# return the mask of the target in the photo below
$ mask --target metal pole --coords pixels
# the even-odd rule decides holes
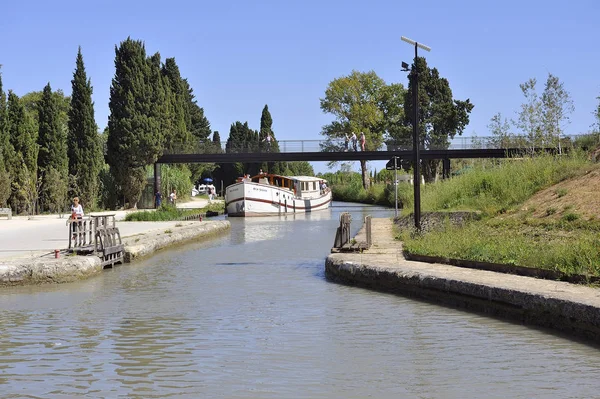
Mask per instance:
[[[418,45],[415,41],[414,75],[413,78],[413,108],[414,113],[413,120],[413,166],[414,175],[413,180],[414,202],[414,217],[415,227],[419,232],[421,229],[420,192],[420,164],[419,141],[418,133],[419,113],[418,88],[417,47]]]
[[[394,156],[394,176],[395,200],[395,218],[398,218],[398,198],[397,187],[398,183],[397,174],[397,158],[398,157]]]

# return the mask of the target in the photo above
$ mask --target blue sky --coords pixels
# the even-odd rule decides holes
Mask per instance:
[[[574,100],[575,110],[565,131],[574,134],[589,132],[600,93],[600,55],[598,51],[600,3],[592,0],[556,1],[427,1],[423,2],[391,1],[170,1],[64,1],[54,2],[34,0],[25,2],[6,2],[0,6],[0,61],[4,86],[19,95],[42,89],[47,82],[69,95],[78,45],[82,46],[86,70],[94,88],[96,121],[102,130],[107,125],[109,90],[114,71],[114,47],[128,37],[144,40],[148,54],[159,51],[162,58],[175,57],[183,77],[188,79],[213,129],[219,131],[223,140],[227,138],[230,125],[237,120],[248,121],[252,128],[259,129],[262,108],[267,103],[273,118],[275,135],[279,140],[320,139],[320,128],[332,120],[332,116],[320,112],[319,103],[329,82],[354,70],[365,71],[373,70],[388,83],[397,82],[407,85],[407,75],[399,69],[402,61],[411,62],[414,49],[399,39],[403,35],[429,45],[433,50],[426,54],[428,64],[437,68],[449,81],[456,99],[470,99],[476,105],[463,135],[487,136],[489,119],[497,112],[514,119],[523,99],[519,84],[537,77],[540,94],[548,73],[558,76]]]

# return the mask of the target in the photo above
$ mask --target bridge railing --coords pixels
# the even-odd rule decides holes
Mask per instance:
[[[171,145],[164,150],[164,154],[205,154],[228,153],[259,153],[278,152],[282,153],[301,152],[333,152],[354,151],[352,144],[350,143],[347,150],[343,139],[328,139],[326,140],[279,140],[271,144],[263,142],[252,142],[238,143],[228,146],[226,142],[216,143],[209,141],[184,146],[178,145]],[[435,150],[449,149],[453,150],[464,149],[491,149],[514,148],[528,148],[532,146],[527,137],[513,135],[503,139],[493,137],[457,136],[445,143],[428,142],[420,149]],[[367,142],[366,151],[396,151],[413,149],[412,139],[404,140],[388,140],[374,150]],[[582,137],[590,137],[590,135],[571,135],[561,137],[561,143],[563,147],[567,147]],[[543,142],[535,144],[538,147],[558,147],[558,143]],[[597,134],[597,140],[600,145],[600,134]],[[357,148],[360,152],[360,143]]]

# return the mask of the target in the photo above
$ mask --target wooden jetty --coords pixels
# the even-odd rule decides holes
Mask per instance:
[[[79,219],[69,219],[67,222],[69,226],[69,242],[68,251],[80,255],[95,255],[100,257],[102,262],[102,267],[113,267],[115,263],[123,262],[124,256],[124,246],[122,242],[119,230],[115,224],[115,213],[109,214],[95,214]]]

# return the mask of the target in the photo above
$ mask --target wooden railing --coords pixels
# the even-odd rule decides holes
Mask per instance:
[[[124,250],[119,230],[116,226],[115,218],[115,214],[103,214],[99,215],[92,215],[79,219],[68,219],[69,231],[69,251],[79,254],[94,254],[100,257],[103,266],[113,266],[115,262],[123,262]]]

